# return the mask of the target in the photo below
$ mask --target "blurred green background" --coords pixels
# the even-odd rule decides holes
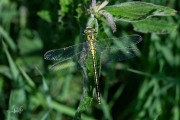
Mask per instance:
[[[45,52],[51,49],[60,48],[82,42],[81,35],[86,25],[88,14],[85,13],[91,2],[87,0],[48,0],[44,1],[30,0],[0,0],[0,89],[0,119],[17,120],[24,120],[28,119],[35,120],[39,119],[44,120],[66,120],[73,119],[81,98],[83,83],[82,71],[71,61],[63,63],[58,71],[53,71],[47,68],[53,63],[43,59]],[[113,64],[103,65],[100,80],[100,85],[102,97],[104,102],[99,106],[95,100],[83,113],[81,118],[87,120],[87,119],[128,120],[157,120],[180,120],[180,32],[179,28],[180,22],[180,17],[178,12],[176,16],[165,18],[170,22],[175,24],[179,27],[170,33],[161,35],[151,34],[144,34],[133,31],[132,25],[124,22],[118,22],[116,35],[119,36],[123,34],[132,34],[136,33],[142,35],[143,41],[137,45],[141,52],[141,56],[133,59]],[[172,8],[178,11],[180,7],[180,0],[142,0],[148,2]],[[110,0],[109,5],[125,2],[132,0]]]

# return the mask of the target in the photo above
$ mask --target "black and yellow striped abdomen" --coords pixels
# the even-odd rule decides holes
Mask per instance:
[[[91,52],[93,64],[94,76],[96,91],[97,98],[99,105],[101,102],[99,88],[99,83],[97,70],[96,57],[96,45],[95,47],[96,41],[96,34],[94,29],[90,27],[87,27],[85,31],[84,31],[86,38],[87,41],[89,45],[89,51]]]

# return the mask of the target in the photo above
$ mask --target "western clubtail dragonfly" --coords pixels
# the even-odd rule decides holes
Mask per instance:
[[[95,86],[97,99],[99,104],[101,103],[99,88],[99,83],[97,69],[97,60],[96,56],[100,56],[100,59],[105,62],[121,61],[124,60],[132,58],[138,55],[139,55],[139,53],[138,49],[136,49],[134,45],[142,41],[142,37],[138,35],[132,35],[120,38],[108,38],[104,40],[96,40],[97,36],[95,31],[96,30],[90,27],[87,27],[84,32],[86,40],[86,42],[81,43],[67,47],[58,49],[51,50],[46,52],[44,56],[44,59],[49,60],[53,60],[60,61],[57,63],[60,63],[67,60],[79,57],[79,61],[80,60],[85,58],[79,56],[84,55],[93,57],[92,58],[92,63],[93,67],[94,75]],[[74,51],[78,49],[78,51]]]

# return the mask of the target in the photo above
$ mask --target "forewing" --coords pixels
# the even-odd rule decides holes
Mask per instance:
[[[140,35],[134,34],[135,35],[124,36],[126,37],[113,38],[109,38],[102,40],[98,40],[97,42],[97,46],[104,47],[110,47],[114,45],[119,48],[126,48],[133,47],[137,44],[142,41],[142,37]]]
[[[46,52],[44,56],[44,59],[49,60],[58,60],[60,62],[70,59],[71,59],[76,56],[80,54],[82,51],[87,49],[86,46],[87,48],[87,43],[85,42],[83,43],[78,44],[63,48],[51,50]]]

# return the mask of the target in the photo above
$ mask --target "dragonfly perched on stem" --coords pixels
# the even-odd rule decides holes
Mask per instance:
[[[104,40],[96,40],[97,38],[96,32],[94,28],[90,27],[87,27],[84,31],[86,42],[81,43],[67,47],[58,49],[51,50],[46,52],[44,56],[45,59],[48,60],[53,60],[60,61],[57,63],[60,63],[64,61],[78,57],[80,61],[84,61],[88,58],[91,57],[92,59],[93,70],[94,74],[94,78],[96,93],[97,98],[99,105],[101,102],[101,101],[99,89],[99,82],[97,68],[97,58],[104,62],[109,62],[120,61],[132,58],[138,55],[139,55],[139,51],[134,45],[142,41],[142,37],[139,35],[132,35],[120,38],[108,38]],[[78,49],[79,50],[75,52],[76,49]]]

